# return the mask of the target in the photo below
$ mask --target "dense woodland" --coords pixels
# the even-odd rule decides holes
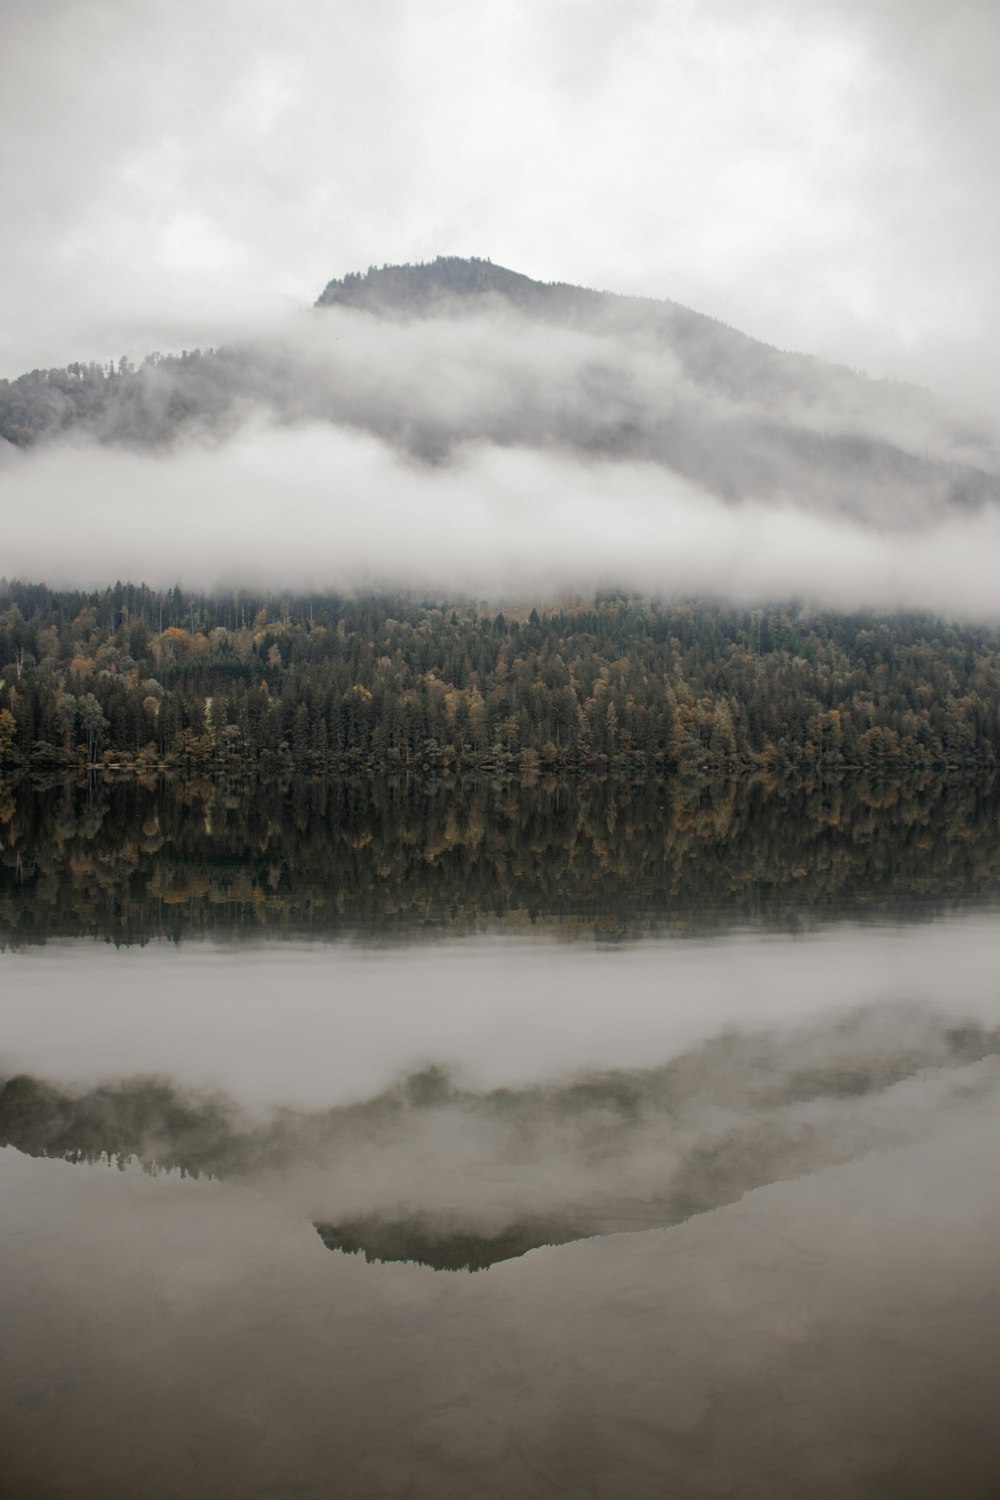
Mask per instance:
[[[756,768],[791,780],[812,773],[860,773],[881,782],[920,772],[978,774],[995,767],[1000,749],[1000,636],[994,628],[952,624],[931,617],[817,613],[795,608],[742,609],[697,602],[661,604],[613,595],[551,607],[501,611],[465,601],[436,601],[407,596],[210,596],[117,584],[101,592],[55,592],[42,585],[0,585],[0,756],[8,772],[91,765],[146,771],[159,766],[220,776],[237,774],[503,771],[529,779],[547,771],[709,776]]]
[[[209,429],[221,422],[245,384],[241,356],[206,349],[165,356],[152,354],[137,368],[124,356],[116,363],[74,362],[67,366],[33,370],[13,379],[0,380],[0,437],[16,447],[27,448],[48,439],[73,434],[145,446],[165,443],[192,422]]]

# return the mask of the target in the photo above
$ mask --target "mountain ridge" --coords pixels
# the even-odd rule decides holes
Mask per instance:
[[[370,265],[366,272],[352,272],[330,280],[312,306],[316,308],[340,307],[366,311],[433,314],[475,300],[500,299],[518,310],[567,315],[606,308],[633,309],[648,321],[658,317],[672,328],[710,326],[731,335],[734,340],[766,350],[781,357],[840,371],[852,379],[918,392],[925,388],[894,377],[873,377],[842,362],[801,351],[785,349],[713,315],[668,298],[594,288],[562,281],[543,281],[498,264],[487,257],[438,255],[432,261]]]
[[[538,280],[480,257],[441,256],[420,264],[386,264],[329,281],[312,308],[312,319],[268,338],[180,355],[149,356],[141,367],[73,364],[0,382],[0,438],[21,449],[67,436],[134,448],[164,448],[190,439],[226,441],[255,415],[283,425],[307,422],[370,435],[423,464],[442,465],[474,444],[547,452],[582,462],[647,464],[730,504],[749,499],[844,515],[861,524],[908,528],[934,516],[1000,503],[1000,462],[995,441],[958,425],[929,392],[900,383],[878,381],[810,355],[788,353],[679,303]]]
[[[838,369],[858,379],[870,379],[858,371],[813,355],[783,350],[712,315],[691,308],[672,299],[593,288],[562,281],[542,281],[482,257],[437,256],[432,262],[386,263],[330,280],[313,305],[317,308],[341,307],[378,313],[410,313],[431,315],[478,302],[500,301],[517,310],[563,319],[610,311],[634,311],[646,326],[657,320],[676,335],[683,330],[711,326],[732,335],[733,339],[771,351],[785,358],[800,359]]]

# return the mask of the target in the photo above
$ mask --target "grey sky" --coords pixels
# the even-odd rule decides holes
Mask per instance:
[[[0,245],[0,374],[36,365],[217,342],[313,300],[329,277],[376,262],[476,253],[537,276],[679,299],[780,345],[827,354],[868,369],[986,393],[998,380],[1000,102],[994,84],[1000,13],[988,0],[948,4],[904,0],[362,0],[7,0],[0,15],[0,190],[5,226]]]

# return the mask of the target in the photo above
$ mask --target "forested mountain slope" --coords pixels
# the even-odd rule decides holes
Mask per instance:
[[[991,435],[952,417],[927,391],[873,379],[809,356],[784,353],[678,304],[541,282],[482,260],[442,257],[426,266],[387,266],[329,282],[314,308],[276,334],[220,348],[147,358],[141,365],[80,363],[0,381],[0,438],[21,449],[60,438],[147,447],[226,438],[248,421],[327,424],[372,435],[421,464],[448,464],[472,444],[550,451],[590,464],[640,464],[725,501],[762,500],[904,529],[938,516],[1000,501],[1000,465]]]

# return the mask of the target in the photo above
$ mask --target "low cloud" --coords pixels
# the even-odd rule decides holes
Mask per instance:
[[[189,445],[163,456],[71,444],[26,456],[9,452],[2,470],[5,573],[60,585],[104,586],[118,577],[165,587],[264,583],[271,587],[404,585],[511,598],[614,584],[653,593],[700,592],[747,600],[794,595],[830,605],[927,607],[963,616],[998,613],[995,561],[1000,545],[1000,510],[947,514],[907,532],[874,529],[860,522],[804,511],[793,494],[730,504],[652,463],[584,462],[567,456],[482,443],[466,445],[447,466],[416,466],[370,435],[313,424],[290,427],[251,425],[220,446]]]
[[[50,436],[26,452],[6,444],[0,454],[5,573],[58,585],[104,586],[118,578],[157,586],[412,587],[510,600],[613,585],[658,595],[692,592],[750,601],[797,596],[823,605],[929,607],[951,614],[992,615],[997,611],[993,559],[1000,539],[997,439],[986,426],[959,419],[918,388],[866,380],[845,369],[778,352],[671,305],[535,287],[531,317],[490,296],[435,306],[431,316],[380,316],[339,307],[306,314],[279,332],[196,359],[147,365],[139,374],[74,386],[73,377],[32,387],[25,419]]]

